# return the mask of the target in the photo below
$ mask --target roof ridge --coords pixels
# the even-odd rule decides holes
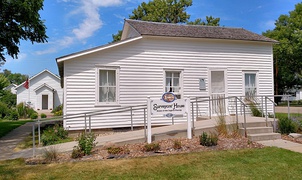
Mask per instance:
[[[129,19],[125,19],[125,21],[132,21],[145,23],[160,24],[166,25],[177,26],[183,26],[198,27],[213,28],[220,28],[235,29],[240,29],[247,30],[242,27],[235,27],[217,26],[201,25],[194,25],[188,24],[182,23],[184,24],[178,23],[173,23],[161,22],[145,21],[141,20]]]

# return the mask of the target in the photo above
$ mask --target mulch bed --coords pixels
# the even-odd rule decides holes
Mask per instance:
[[[55,161],[48,162],[42,157],[30,158],[26,160],[26,164],[32,165],[39,164],[51,163],[74,162],[82,161],[99,160],[111,159],[130,158],[143,157],[152,156],[165,155],[194,152],[209,151],[232,150],[256,148],[263,148],[264,146],[258,143],[249,141],[247,138],[239,136],[233,137],[227,137],[219,136],[218,144],[215,146],[208,147],[200,145],[199,137],[194,137],[191,139],[182,138],[165,140],[154,142],[159,144],[160,148],[157,152],[146,152],[145,147],[146,143],[128,144],[122,146],[118,146],[114,144],[108,143],[101,147],[95,147],[91,155],[85,156],[81,158],[73,159],[71,157],[71,153],[60,153]],[[120,147],[121,152],[116,154],[108,154],[108,147]],[[181,144],[181,146],[175,147],[176,140],[178,144]]]

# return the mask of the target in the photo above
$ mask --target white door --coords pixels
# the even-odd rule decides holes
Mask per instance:
[[[225,72],[223,71],[218,71],[214,70],[210,72],[211,84],[210,95],[213,100],[211,104],[211,106],[212,114],[217,115],[225,114],[226,113],[225,96]]]

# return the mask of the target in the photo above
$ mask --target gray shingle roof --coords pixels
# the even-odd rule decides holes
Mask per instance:
[[[279,42],[277,41],[258,34],[249,31],[242,28],[235,28],[223,27],[211,26],[189,25],[178,24],[166,23],[151,22],[127,19],[126,22],[135,29],[138,33],[142,35],[157,36],[177,37],[200,38],[223,39],[235,40],[258,41],[277,43]]]

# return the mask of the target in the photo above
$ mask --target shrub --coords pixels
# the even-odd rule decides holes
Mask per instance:
[[[173,148],[176,149],[181,149],[182,146],[181,141],[177,140],[175,140],[174,143]]]
[[[58,150],[54,147],[51,147],[43,149],[42,155],[44,159],[48,162],[51,162],[57,160],[58,154]]]
[[[144,146],[145,150],[145,151],[150,152],[151,151],[156,152],[160,150],[160,145],[157,143],[149,143],[151,144],[147,144]]]
[[[54,113],[55,116],[62,116],[63,114],[63,105],[60,105],[56,107],[50,112]]]
[[[9,110],[6,104],[2,102],[0,102],[0,119],[2,119],[9,114]]]
[[[288,134],[293,132],[297,132],[298,128],[298,124],[287,117],[280,117],[278,123],[279,130],[281,134]]]
[[[58,124],[54,125],[56,126],[46,128],[42,133],[41,139],[42,143],[44,146],[49,145],[55,144],[59,141],[67,138],[68,136],[68,131],[64,130],[64,128]]]
[[[38,114],[34,113],[30,115],[30,118],[33,119],[37,119],[38,118]]]
[[[18,113],[20,117],[25,118],[26,118],[26,112],[25,107],[23,103],[19,103],[16,107]]]
[[[41,116],[41,118],[46,118],[47,116],[47,115],[43,113],[39,116]]]
[[[80,149],[84,154],[85,155],[90,155],[92,150],[96,145],[95,140],[96,140],[96,136],[92,133],[82,133],[79,138],[78,140],[78,142],[79,140],[78,145]]]
[[[18,120],[19,118],[18,112],[16,110],[12,110],[10,113],[9,118],[11,120]]]
[[[199,135],[200,140],[200,144],[204,146],[216,146],[218,142],[218,136],[216,134],[212,134],[212,132],[209,136],[206,132],[202,132],[204,133],[200,136]]]

